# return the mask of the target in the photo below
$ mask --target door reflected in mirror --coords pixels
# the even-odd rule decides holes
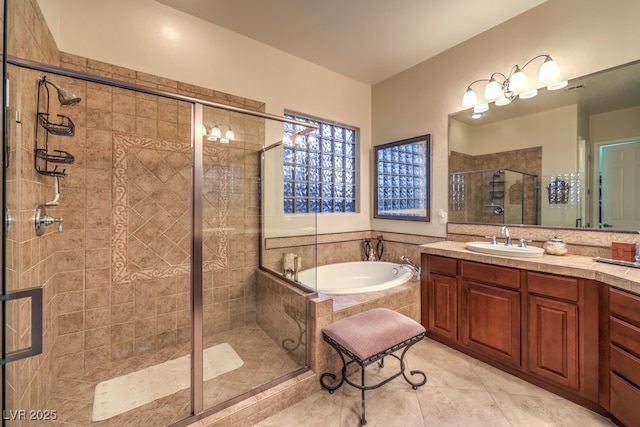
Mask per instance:
[[[422,135],[422,136],[375,146],[375,165],[374,218],[421,221],[429,221],[429,198],[430,154],[430,135]]]

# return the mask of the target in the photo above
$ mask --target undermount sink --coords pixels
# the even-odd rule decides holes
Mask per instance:
[[[540,257],[544,254],[544,249],[536,247],[505,246],[504,244],[493,244],[489,242],[467,242],[465,245],[468,250],[493,255],[497,255],[511,257]]]

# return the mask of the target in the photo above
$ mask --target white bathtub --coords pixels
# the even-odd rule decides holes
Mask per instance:
[[[299,273],[299,281],[311,288],[315,288],[317,271],[317,290],[330,295],[343,295],[377,291],[391,288],[403,284],[412,277],[412,273],[398,263],[375,261],[362,261],[360,262],[352,262],[331,264],[304,270]]]

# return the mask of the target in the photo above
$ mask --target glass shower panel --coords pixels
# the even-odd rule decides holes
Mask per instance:
[[[293,289],[279,289],[275,279],[260,269],[262,212],[260,194],[266,187],[275,192],[274,183],[282,182],[282,156],[278,173],[261,175],[260,153],[264,146],[282,141],[283,123],[278,121],[227,110],[203,106],[202,171],[203,341],[203,408],[211,408],[305,367],[306,359],[306,292]],[[315,264],[315,248],[314,252],[301,252],[307,267]],[[306,221],[305,226],[314,226],[304,237],[315,244],[315,221]],[[277,263],[279,272],[282,258],[279,253]],[[282,186],[278,191],[282,201]]]
[[[8,126],[7,208],[12,219],[6,241],[5,274],[10,290],[43,289],[43,348],[40,357],[7,363],[7,402],[17,409],[55,410],[56,419],[70,419],[86,425],[101,423],[164,425],[187,417],[190,413],[189,373],[190,311],[191,167],[191,104],[161,97],[11,65],[9,69],[11,98]],[[7,311],[11,342],[28,345],[28,333],[34,326],[28,315],[34,301],[20,300]],[[37,106],[40,75],[83,98],[79,104],[61,110],[54,88],[47,104],[45,96]],[[62,113],[73,130],[59,135],[46,129],[35,117],[44,108],[51,108],[50,118]],[[34,212],[37,205],[44,205],[49,216],[63,219],[62,227],[48,225],[39,236],[34,226]],[[47,168],[37,171],[34,162],[34,140],[43,137],[47,131]],[[155,379],[177,375],[178,380],[159,383]],[[58,156],[61,151],[73,156]]]
[[[261,152],[261,206],[262,210],[261,245],[261,267],[275,274],[300,283],[310,290],[317,290],[316,274],[304,274],[304,279],[300,279],[297,273],[307,270],[315,271],[317,264],[317,213],[289,213],[288,204],[295,203],[309,204],[304,198],[315,199],[319,188],[320,173],[314,173],[318,166],[311,161],[307,162],[298,155],[295,160],[289,145],[282,143],[284,139],[294,140],[296,144],[313,144],[313,137],[316,133],[314,129],[303,124],[272,123],[270,145]]]
[[[20,249],[20,231],[23,221],[16,221],[20,214],[19,210],[21,203],[19,188],[20,168],[20,147],[17,143],[17,132],[18,126],[15,120],[5,120],[3,125],[6,131],[4,145],[3,186],[4,227],[3,294],[14,292],[20,289],[20,263],[19,259]],[[27,360],[4,364],[3,369],[4,382],[3,409],[9,413],[16,413],[20,409],[30,410],[34,408],[29,403],[20,399],[24,392],[24,385],[29,378],[21,378],[21,374],[26,366]],[[3,347],[7,353],[17,351],[21,348],[20,337],[28,331],[30,325],[23,322],[24,316],[20,316],[21,300],[7,302],[2,304],[3,316],[5,322],[2,333]],[[6,72],[6,77],[9,84],[4,86],[8,93],[9,104],[5,109],[5,114],[8,118],[18,110],[18,85],[19,71],[16,67],[8,66]],[[20,420],[6,420],[7,425],[16,425]]]

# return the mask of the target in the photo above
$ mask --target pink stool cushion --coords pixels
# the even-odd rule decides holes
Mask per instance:
[[[420,334],[425,332],[425,328],[414,320],[392,310],[384,308],[376,308],[353,315],[335,322],[323,329],[323,333],[331,338],[361,360],[365,360]]]

